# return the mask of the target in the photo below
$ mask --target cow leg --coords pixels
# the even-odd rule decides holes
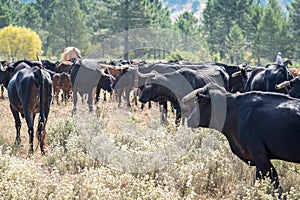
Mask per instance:
[[[106,94],[107,94],[105,90],[103,94],[104,99],[102,100],[107,101],[107,99]]]
[[[67,106],[67,92],[63,90],[62,96],[62,100],[65,106],[66,104]]]
[[[57,89],[55,96],[57,103],[57,105],[61,104],[59,102],[59,95],[60,91],[58,90]]]
[[[122,107],[121,106],[121,98],[123,90],[116,90],[116,96],[118,103],[118,108]]]
[[[98,103],[100,99],[100,95],[101,89],[98,85],[96,88],[95,102]]]
[[[16,134],[16,138],[15,143],[16,145],[20,145],[21,141],[20,135],[21,123],[21,122],[19,114],[15,109],[10,106],[11,111],[13,115],[15,122]]]
[[[93,91],[89,91],[88,94],[88,98],[87,103],[89,108],[89,112],[92,113],[93,111]]]
[[[127,104],[127,107],[130,108],[131,108],[130,99],[130,90],[126,90],[125,92],[125,96]]]
[[[29,153],[33,153],[34,151],[33,145],[34,133],[34,122],[35,114],[28,112],[25,111],[24,114],[26,122],[28,127],[29,141]]]
[[[4,99],[4,87],[5,86],[1,85],[1,98]]]
[[[75,89],[73,92],[73,104],[72,115],[76,114],[76,110],[77,100],[77,92]]]
[[[46,121],[41,120],[41,119],[40,117],[37,133],[38,139],[40,146],[40,148],[42,155],[45,155],[44,146],[45,148],[45,141],[46,131],[45,129],[46,125]]]
[[[176,113],[175,124],[178,125],[180,124],[181,118],[181,111],[176,109]],[[183,120],[183,124],[184,126],[184,122]]]
[[[281,188],[280,186],[277,172],[273,165],[269,159],[265,154],[260,151],[256,150],[253,154],[253,160],[256,165],[256,179],[263,179],[267,177],[269,177],[274,185],[275,190],[276,189],[279,189],[279,193],[281,194]]]
[[[162,124],[166,122],[167,118],[167,101],[162,101],[164,102],[159,102],[161,115],[161,122]]]

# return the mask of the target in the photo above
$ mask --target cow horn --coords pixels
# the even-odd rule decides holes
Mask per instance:
[[[43,66],[42,62],[37,53],[36,52],[36,56],[41,68],[43,68]]]
[[[157,72],[152,71],[149,73],[144,74],[139,72],[139,70],[137,70],[138,76],[142,78],[147,78],[155,76],[157,73]]]
[[[207,86],[203,86],[205,87],[199,88],[191,92],[185,96],[183,97],[181,101],[184,103],[196,97],[197,93],[202,93],[206,91],[207,90]]]
[[[277,85],[275,85],[275,87],[278,91],[279,90],[288,86],[290,86],[290,81],[285,81]]]
[[[128,65],[124,65],[122,66],[114,66],[115,69],[120,70],[128,69],[130,67]]]
[[[110,77],[111,78],[114,80],[116,79],[109,73],[107,73],[105,72],[105,68],[102,68],[100,69],[101,75]]]
[[[4,67],[0,61],[0,67],[1,71],[6,71],[8,67],[6,64]]]
[[[233,78],[240,76],[241,76],[241,71],[239,71],[234,73],[230,76]]]

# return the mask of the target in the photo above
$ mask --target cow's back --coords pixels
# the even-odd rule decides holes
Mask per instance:
[[[38,74],[37,70],[41,70],[36,67],[30,68],[25,68],[17,72],[11,79],[8,85],[8,95],[11,106],[19,112],[23,114],[25,106],[27,110],[32,110],[35,114],[39,112],[40,103],[39,101],[40,97],[39,93],[40,89],[41,78],[43,79],[44,91],[44,103],[48,104],[51,102],[52,94],[52,82],[49,74],[45,71],[42,72],[42,78]]]

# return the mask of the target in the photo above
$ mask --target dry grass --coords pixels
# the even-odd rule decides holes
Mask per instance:
[[[47,136],[48,150],[46,156],[41,156],[39,150],[31,157],[27,157],[28,141],[27,128],[24,119],[21,132],[22,146],[17,148],[13,145],[15,137],[14,123],[7,98],[0,101],[0,144],[1,148],[0,161],[0,199],[276,199],[277,195],[269,181],[254,182],[255,168],[248,166],[233,155],[224,136],[220,133],[209,129],[192,130],[185,127],[176,128],[173,124],[174,116],[170,114],[171,119],[169,125],[161,126],[159,117],[158,109],[155,105],[151,110],[142,111],[135,107],[130,110],[124,108],[118,109],[115,102],[101,102],[97,111],[93,116],[85,112],[87,105],[80,105],[76,116],[71,118],[71,103],[66,106],[52,105],[49,120],[47,126]],[[278,161],[273,161],[279,173],[282,186],[288,199],[300,199],[300,186],[299,165]]]

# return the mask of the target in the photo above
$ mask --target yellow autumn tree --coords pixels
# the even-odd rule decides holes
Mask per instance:
[[[41,55],[42,53],[42,43],[40,38],[39,35],[28,28],[9,25],[9,26],[0,29],[0,55],[3,55],[4,58],[10,60],[14,60],[26,58],[27,59],[36,59],[36,54]]]

